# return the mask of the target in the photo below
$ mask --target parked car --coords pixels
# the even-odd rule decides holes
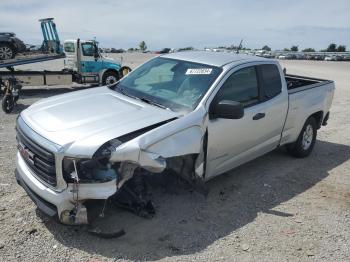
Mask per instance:
[[[314,55],[313,58],[313,60],[324,60],[324,55]]]
[[[156,57],[142,65],[113,85],[74,92],[41,100],[21,112],[17,120],[18,153],[16,163],[16,177],[19,184],[24,188],[41,210],[52,216],[57,216],[63,224],[87,224],[87,207],[90,200],[98,199],[115,201],[118,205],[135,212],[154,212],[143,179],[154,174],[173,173],[188,181],[195,189],[201,190],[205,182],[238,166],[284,145],[290,154],[298,158],[307,157],[312,151],[316,142],[317,130],[327,124],[334,91],[334,81],[284,74],[278,61],[258,57],[228,53],[188,52],[174,53]]]
[[[292,59],[292,56],[289,54],[282,54],[278,56],[278,59],[284,60],[287,59]]]
[[[270,52],[267,52],[263,54],[262,57],[267,58],[274,58],[274,54],[273,56]]]
[[[343,59],[343,57],[339,55],[329,55],[325,56],[324,60],[327,61],[342,61]]]
[[[296,54],[296,59],[298,60],[302,60],[306,58],[305,54],[301,53],[297,53],[299,54]]]
[[[121,48],[119,49],[111,48],[110,53],[125,53],[126,51],[125,50]]]
[[[19,38],[18,39],[14,33],[4,32],[0,32],[0,60],[5,60],[15,58],[16,54],[23,52],[27,50],[26,46]]]
[[[171,50],[171,48],[163,48],[162,50],[154,52],[157,54],[166,54],[170,52]]]
[[[350,55],[343,55],[343,60],[346,61],[350,61]]]
[[[305,56],[306,60],[314,60],[314,56],[310,54],[308,54]]]

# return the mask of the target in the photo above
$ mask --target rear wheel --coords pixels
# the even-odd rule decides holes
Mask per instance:
[[[14,100],[12,95],[10,94],[6,94],[2,99],[2,110],[6,113],[11,113],[14,107]]]
[[[11,59],[15,57],[15,50],[12,46],[8,45],[10,44],[0,43],[0,60],[4,60]]]
[[[289,144],[286,146],[288,153],[292,155],[293,156],[300,158],[307,157],[312,151],[316,141],[317,131],[317,125],[316,121],[314,117],[309,117],[306,121],[300,133],[296,142],[291,144]]]
[[[105,85],[111,85],[115,83],[119,80],[119,74],[114,71],[108,71],[104,73],[102,80],[102,84]]]

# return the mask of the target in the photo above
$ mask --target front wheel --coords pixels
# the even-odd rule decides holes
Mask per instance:
[[[312,151],[316,141],[317,131],[317,125],[316,121],[314,117],[309,117],[306,121],[300,133],[296,142],[289,144],[286,146],[287,150],[288,153],[295,157],[302,158],[307,157]]]
[[[6,114],[11,113],[14,107],[14,100],[12,95],[10,94],[6,94],[2,99],[2,109]]]
[[[117,72],[113,71],[108,71],[104,73],[102,80],[102,84],[105,85],[111,85],[115,83],[119,80],[119,76]]]

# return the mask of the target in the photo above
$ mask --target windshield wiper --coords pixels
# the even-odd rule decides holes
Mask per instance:
[[[165,106],[154,101],[144,97],[138,99],[140,99],[140,100],[149,104],[151,104],[167,110],[171,110],[169,108]]]
[[[140,98],[129,94],[130,93],[125,92],[124,88],[122,87],[118,87],[118,91],[122,94],[129,97],[139,100],[142,100]]]

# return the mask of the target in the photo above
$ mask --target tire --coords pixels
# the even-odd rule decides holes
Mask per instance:
[[[6,114],[11,113],[14,107],[14,103],[15,105],[12,95],[6,94],[2,99],[2,109]]]
[[[121,77],[121,78],[125,76],[133,70],[131,68],[127,66],[124,66],[120,68],[119,73]]]
[[[317,125],[316,121],[314,117],[309,117],[306,121],[300,133],[296,142],[286,145],[287,152],[291,155],[298,158],[303,158],[309,156],[313,149],[316,141],[317,131]]]
[[[11,45],[4,43],[0,43],[0,60],[1,60],[13,59],[15,57],[16,51]]]
[[[104,73],[102,80],[102,84],[105,85],[111,85],[115,83],[119,80],[119,76],[117,72],[113,71],[108,71]]]

